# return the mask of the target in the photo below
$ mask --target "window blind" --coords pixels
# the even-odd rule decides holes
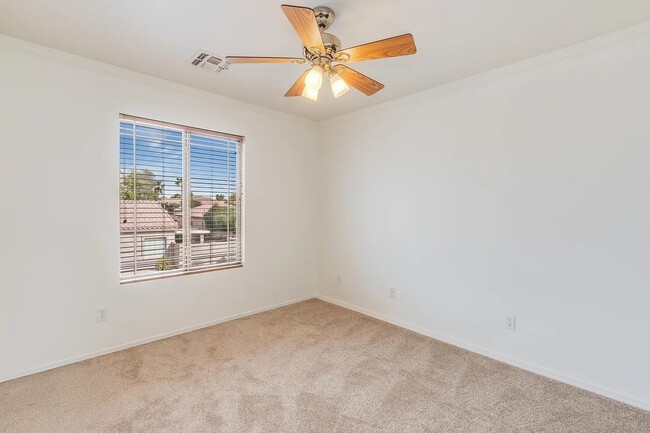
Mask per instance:
[[[235,266],[243,263],[242,218],[243,214],[242,157],[242,137],[129,116],[120,115],[120,280],[127,281]]]

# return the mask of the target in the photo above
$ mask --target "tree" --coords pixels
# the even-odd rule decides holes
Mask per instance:
[[[228,230],[233,233],[236,232],[236,227],[237,217],[235,209],[222,206],[215,204],[204,214],[204,220],[206,229],[213,231],[224,231]]]
[[[198,199],[194,198],[192,193],[191,204],[191,208],[193,208],[201,205],[203,203]],[[170,198],[175,199],[181,199],[181,194],[174,194],[170,196]]]
[[[157,180],[153,188],[154,193],[158,196],[159,196],[163,195],[164,191],[164,185],[162,181],[161,180]]]
[[[193,198],[194,194],[192,192],[191,195],[191,200],[190,207],[193,208],[201,205],[201,201]],[[181,187],[182,187],[183,180],[182,177],[176,177],[175,181],[175,185]],[[170,198],[178,199],[182,198],[180,193],[175,193],[177,194],[173,194]]]
[[[156,179],[155,173],[148,169],[131,172],[123,172],[121,177],[120,188],[120,198],[123,200],[160,200],[163,194],[164,188],[162,181]],[[135,184],[135,192],[134,189],[134,182]]]
[[[169,213],[173,215],[175,211],[181,207],[180,204],[176,203],[175,203],[166,202],[162,203],[163,208]]]
[[[223,194],[218,194],[215,196],[215,200],[222,201],[225,199],[225,195]]]
[[[231,204],[235,204],[236,202],[237,197],[235,193],[231,193],[228,200]]]

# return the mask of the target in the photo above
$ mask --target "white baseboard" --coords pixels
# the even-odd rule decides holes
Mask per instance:
[[[317,294],[316,298],[357,312],[417,333],[432,338],[442,341],[501,362],[529,371],[554,380],[580,388],[650,412],[650,402],[638,399],[632,396],[566,375],[553,370],[506,356],[488,349],[447,336],[438,334],[434,331],[410,324],[340,300],[323,295]]]
[[[219,319],[160,334],[150,337],[125,343],[67,358],[20,371],[14,372],[0,378],[0,383],[33,374],[104,355],[141,345],[171,337],[218,324],[234,320],[300,302],[315,298],[312,295],[307,296],[276,304],[251,310]]]

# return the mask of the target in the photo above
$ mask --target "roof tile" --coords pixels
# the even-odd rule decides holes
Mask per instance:
[[[133,201],[131,200],[120,200],[120,231],[125,232],[134,231],[134,222],[137,209],[137,231],[143,231],[177,230],[179,228],[177,223],[158,201],[144,200]]]

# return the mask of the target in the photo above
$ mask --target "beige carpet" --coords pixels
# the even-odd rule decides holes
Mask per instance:
[[[576,389],[320,301],[312,300],[31,376],[0,384],[0,431],[25,433],[128,432],[355,432],[473,432],[569,432],[602,433],[650,432],[650,414],[593,394]]]

